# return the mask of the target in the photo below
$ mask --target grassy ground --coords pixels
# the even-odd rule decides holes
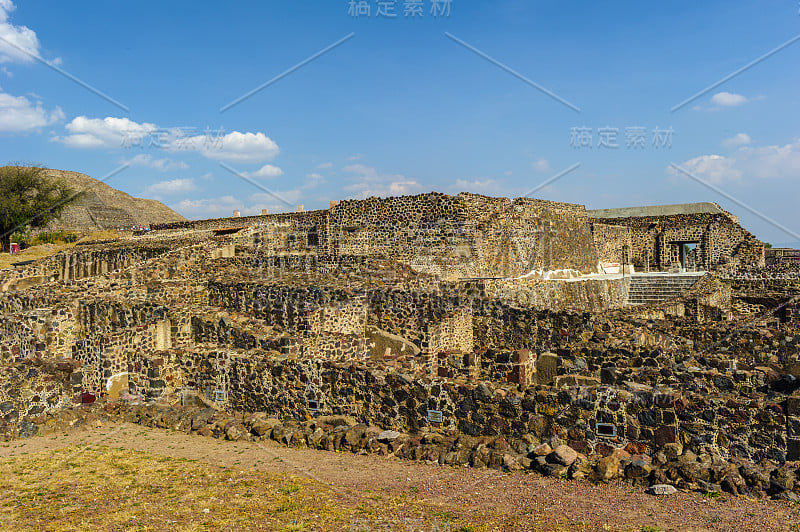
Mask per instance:
[[[101,446],[78,445],[66,448],[24,455],[0,461],[0,529],[21,531],[147,530],[195,531],[204,530],[310,530],[426,530],[475,531],[483,529],[450,512],[409,497],[386,497],[370,492],[344,495],[310,479],[217,467],[197,461],[159,456],[148,453]]]
[[[15,255],[7,253],[0,253],[0,269],[4,269],[11,268],[13,263],[23,261],[41,259],[53,255],[58,252],[75,246],[75,243],[67,244],[63,243],[57,244],[44,244],[30,247]],[[81,237],[77,242],[85,242],[89,241],[116,238],[120,238],[120,232],[116,231],[107,230],[105,231],[97,231],[86,234]]]
[[[783,501],[755,500],[729,496],[707,497],[681,492],[661,498],[645,494],[643,487],[621,482],[595,485],[582,481],[464,467],[448,467],[384,457],[281,446],[273,442],[234,442],[133,425],[96,423],[57,434],[0,443],[0,530],[38,530],[318,530],[344,532],[391,531],[436,532],[621,531],[628,532],[685,531],[800,531],[800,505]]]

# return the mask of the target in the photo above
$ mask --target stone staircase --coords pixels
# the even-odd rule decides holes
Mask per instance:
[[[95,193],[86,190],[83,195],[77,199],[74,205],[62,217],[61,223],[68,227],[79,227],[87,229],[97,230],[127,228],[137,225],[133,217],[125,210],[105,204]]]
[[[673,274],[663,273],[635,274],[631,276],[626,305],[640,305],[661,302],[681,295],[695,284],[705,273],[700,271],[695,273],[681,273]]]

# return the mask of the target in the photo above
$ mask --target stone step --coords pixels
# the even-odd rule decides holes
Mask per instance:
[[[645,290],[639,289],[635,290],[632,290],[628,293],[634,294],[638,293],[643,294],[661,294],[682,293],[686,290],[666,289],[654,289],[650,290],[644,289]]]
[[[683,293],[685,290],[635,290],[629,292],[629,295],[668,295],[678,293]]]
[[[678,297],[688,290],[701,278],[703,274],[683,274],[665,275],[637,275],[631,277],[626,305],[636,305],[661,302]]]

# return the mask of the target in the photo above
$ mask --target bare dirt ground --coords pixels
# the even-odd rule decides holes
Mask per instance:
[[[7,487],[10,479],[23,474],[26,457],[53,461],[49,453],[80,455],[101,447],[142,452],[142,465],[150,456],[196,461],[204,466],[247,476],[244,482],[273,482],[300,477],[312,494],[306,501],[328,501],[286,524],[276,521],[229,524],[231,530],[355,530],[359,532],[375,530],[453,531],[502,530],[633,530],[637,531],[678,530],[704,531],[709,530],[743,531],[800,530],[800,506],[786,502],[756,501],[724,495],[712,499],[688,492],[662,497],[647,496],[642,489],[622,482],[596,486],[586,482],[545,478],[535,474],[507,473],[492,470],[441,466],[383,457],[281,447],[273,442],[231,442],[120,423],[62,434],[0,444],[0,463],[9,469],[0,469],[0,514],[22,520],[20,494]],[[117,526],[113,529],[142,530],[217,529],[212,522],[198,528],[173,526],[165,525]],[[20,522],[18,529],[58,529]],[[98,470],[93,480],[102,483],[107,473]],[[176,492],[174,506],[187,504]],[[343,511],[335,517],[325,513],[337,507]],[[237,484],[245,477],[226,479]],[[48,479],[59,471],[47,471]]]

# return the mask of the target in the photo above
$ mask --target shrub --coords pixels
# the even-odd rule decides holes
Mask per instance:
[[[71,232],[65,232],[63,229],[55,232],[50,232],[44,231],[39,233],[33,238],[28,241],[30,245],[48,244],[67,243],[67,244],[76,242],[78,239],[78,235]]]
[[[20,229],[13,233],[10,238],[10,242],[14,242],[19,244],[21,249],[28,248],[31,244],[31,237],[30,230],[27,228],[23,229]]]

